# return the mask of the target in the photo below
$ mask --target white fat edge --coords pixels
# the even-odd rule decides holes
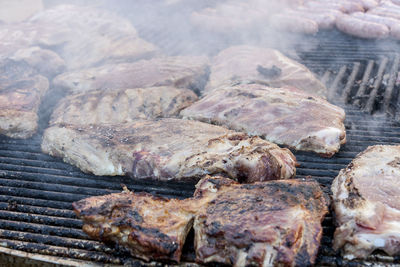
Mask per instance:
[[[270,245],[266,245],[265,248],[265,256],[263,262],[262,267],[265,267],[274,266],[275,259],[277,255],[277,251]]]
[[[244,249],[243,249],[241,249],[237,251],[235,265],[234,263],[234,267],[242,267],[246,266],[246,262],[247,252],[246,253]]]

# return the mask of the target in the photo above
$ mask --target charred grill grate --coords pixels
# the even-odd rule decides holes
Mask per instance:
[[[191,196],[194,189],[193,184],[177,183],[163,183],[147,181],[134,181],[125,177],[97,177],[83,173],[76,168],[40,152],[41,136],[36,136],[28,140],[15,140],[4,138],[0,140],[0,247],[43,255],[55,256],[101,264],[136,264],[140,262],[131,258],[124,253],[87,237],[81,230],[82,222],[76,218],[71,208],[71,202],[90,196],[107,194],[120,191],[123,185],[134,191],[146,191],[169,197],[178,197],[182,198]],[[332,180],[356,155],[370,145],[379,144],[395,144],[400,142],[400,125],[386,120],[378,120],[354,108],[348,107],[346,125],[348,137],[348,142],[337,155],[330,159],[321,158],[311,153],[295,153],[301,166],[297,169],[298,177],[311,176],[320,182],[328,193]],[[386,256],[379,254],[375,254],[366,261],[358,261],[348,262],[344,260],[332,250],[331,245],[334,228],[331,214],[324,220],[324,234],[318,259],[318,264],[325,265],[340,265],[347,264],[352,265],[372,263],[400,263],[400,259]],[[193,261],[193,253],[188,249],[184,256],[186,261]]]

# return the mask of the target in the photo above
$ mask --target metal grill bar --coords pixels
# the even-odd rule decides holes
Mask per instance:
[[[378,73],[374,83],[372,91],[370,92],[368,100],[366,104],[365,109],[368,113],[372,114],[378,93],[379,88],[381,84],[384,72],[386,68],[386,66],[388,62],[388,58],[384,57],[382,60],[380,65],[379,66]]]

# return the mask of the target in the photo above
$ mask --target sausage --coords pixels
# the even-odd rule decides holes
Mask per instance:
[[[332,29],[335,25],[336,21],[336,17],[334,15],[327,13],[314,13],[298,10],[292,10],[284,12],[286,13],[284,14],[289,15],[297,17],[301,17],[309,19],[316,22],[318,24],[318,28],[321,29]]]
[[[379,15],[385,17],[389,17],[397,19],[400,19],[400,12],[396,12],[395,10],[389,9],[382,7],[376,7],[378,8],[374,8],[368,11],[367,13],[372,14]]]
[[[386,25],[387,26],[390,28],[400,24],[400,20],[394,19],[395,18],[385,17],[368,13],[356,12],[350,15],[350,16],[366,21],[373,22]]]
[[[373,22],[364,21],[360,19],[348,15],[344,15],[337,18],[336,23],[337,28],[341,31],[347,34],[362,38],[373,39],[380,39],[388,37],[389,33],[389,28],[385,25]]]
[[[372,0],[350,0],[351,2],[355,2],[361,5],[365,10],[369,10],[373,8],[378,6],[378,1]]]
[[[334,9],[344,12],[344,13],[363,12],[365,11],[363,7],[359,4],[354,2],[342,1],[337,1],[333,2],[329,0],[322,0],[318,1],[309,1],[304,4],[304,6],[312,8],[323,8],[323,7],[327,8]]]
[[[395,39],[400,40],[400,26],[398,23],[396,26],[395,24],[392,28],[391,26],[390,32],[390,36]]]
[[[291,32],[303,33],[308,34],[314,34],[318,32],[318,25],[315,21],[305,18],[294,16],[282,14],[278,15],[274,15],[271,19],[271,23],[273,27],[286,31]]]

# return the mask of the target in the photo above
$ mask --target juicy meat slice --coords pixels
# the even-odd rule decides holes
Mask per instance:
[[[194,220],[196,260],[201,263],[217,262],[237,266],[308,266],[314,263],[317,254],[322,233],[321,223],[328,210],[328,198],[322,191],[318,183],[312,180],[285,180],[262,182],[251,184],[240,184],[225,178],[218,178],[208,177],[201,180],[196,186],[195,197],[209,199],[208,204],[198,212]]]
[[[9,137],[16,138],[26,138],[30,137],[36,132],[38,125],[38,111],[41,99],[48,89],[49,85],[48,79],[38,74],[29,65],[23,62],[18,62],[8,59],[0,61],[0,133]]]
[[[154,54],[157,49],[154,45],[140,38],[135,29],[129,21],[112,13],[102,9],[85,6],[63,5],[58,5],[52,8],[48,9],[33,16],[28,22],[39,31],[44,33],[40,35],[40,39],[35,40],[38,44],[50,46],[58,44],[57,50],[62,57],[66,61],[68,69],[76,69],[89,67],[106,62],[114,62],[129,61],[147,57]]]
[[[346,136],[344,124],[345,114],[342,108],[333,105],[321,98],[310,95],[300,90],[288,87],[278,88],[273,88],[257,84],[240,84],[242,85],[221,87],[207,94],[204,98],[180,112],[183,117],[225,126],[231,129],[262,137],[271,142],[292,147],[298,150],[313,151],[324,156],[331,156],[339,150],[341,144],[346,143]]]
[[[110,242],[117,244],[119,248],[125,248],[134,256],[146,260],[168,260],[179,262],[185,240],[188,233],[192,226],[196,208],[200,202],[196,201],[172,199],[167,199],[146,193],[136,193],[127,191],[103,196],[96,196],[81,200],[73,203],[73,207],[76,213],[84,222],[83,231],[93,238],[103,241]]]
[[[293,86],[315,95],[325,96],[327,91],[326,87],[303,65],[295,61],[288,58],[276,50],[272,49],[248,46],[233,46],[222,51],[212,60],[210,78],[205,91],[211,91],[223,85],[229,85],[235,82],[250,81],[269,85],[273,87],[289,86]]]
[[[78,71],[65,73],[58,76],[53,80],[54,85],[64,88],[73,93],[79,93],[91,90],[102,89],[120,89],[167,85],[183,88],[189,88],[195,90],[199,90],[202,86],[207,75],[208,58],[200,56],[178,56],[176,57],[161,57],[148,60],[143,60],[131,63],[111,64],[105,65],[95,68],[86,69]]]
[[[77,166],[85,172],[90,172],[96,175],[123,175],[127,174],[136,178],[149,178],[163,180],[179,180],[198,179],[207,174],[223,173],[234,179],[249,182],[283,178],[292,178],[295,174],[295,158],[289,150],[280,148],[276,145],[256,137],[249,137],[245,134],[233,132],[221,127],[195,121],[182,120],[169,118],[152,121],[144,120],[121,124],[97,125],[56,125],[46,129],[43,137],[42,151],[53,156],[62,157],[64,161]]]
[[[69,96],[62,99],[53,113],[50,121],[50,125],[60,123],[86,125],[90,124],[119,123],[130,122],[136,119],[152,119],[162,117],[170,117],[178,115],[181,110],[194,102],[198,98],[191,90],[185,89],[180,89],[169,86],[114,90],[110,91],[104,90],[97,90]]]
[[[358,258],[365,258],[375,250],[379,249],[390,255],[400,255],[400,150],[400,146],[377,145],[369,147],[361,153],[348,165],[346,169],[342,169],[333,182],[332,187],[334,208],[338,227],[335,232],[334,239],[334,249],[342,248],[344,253],[344,257],[349,259]]]

